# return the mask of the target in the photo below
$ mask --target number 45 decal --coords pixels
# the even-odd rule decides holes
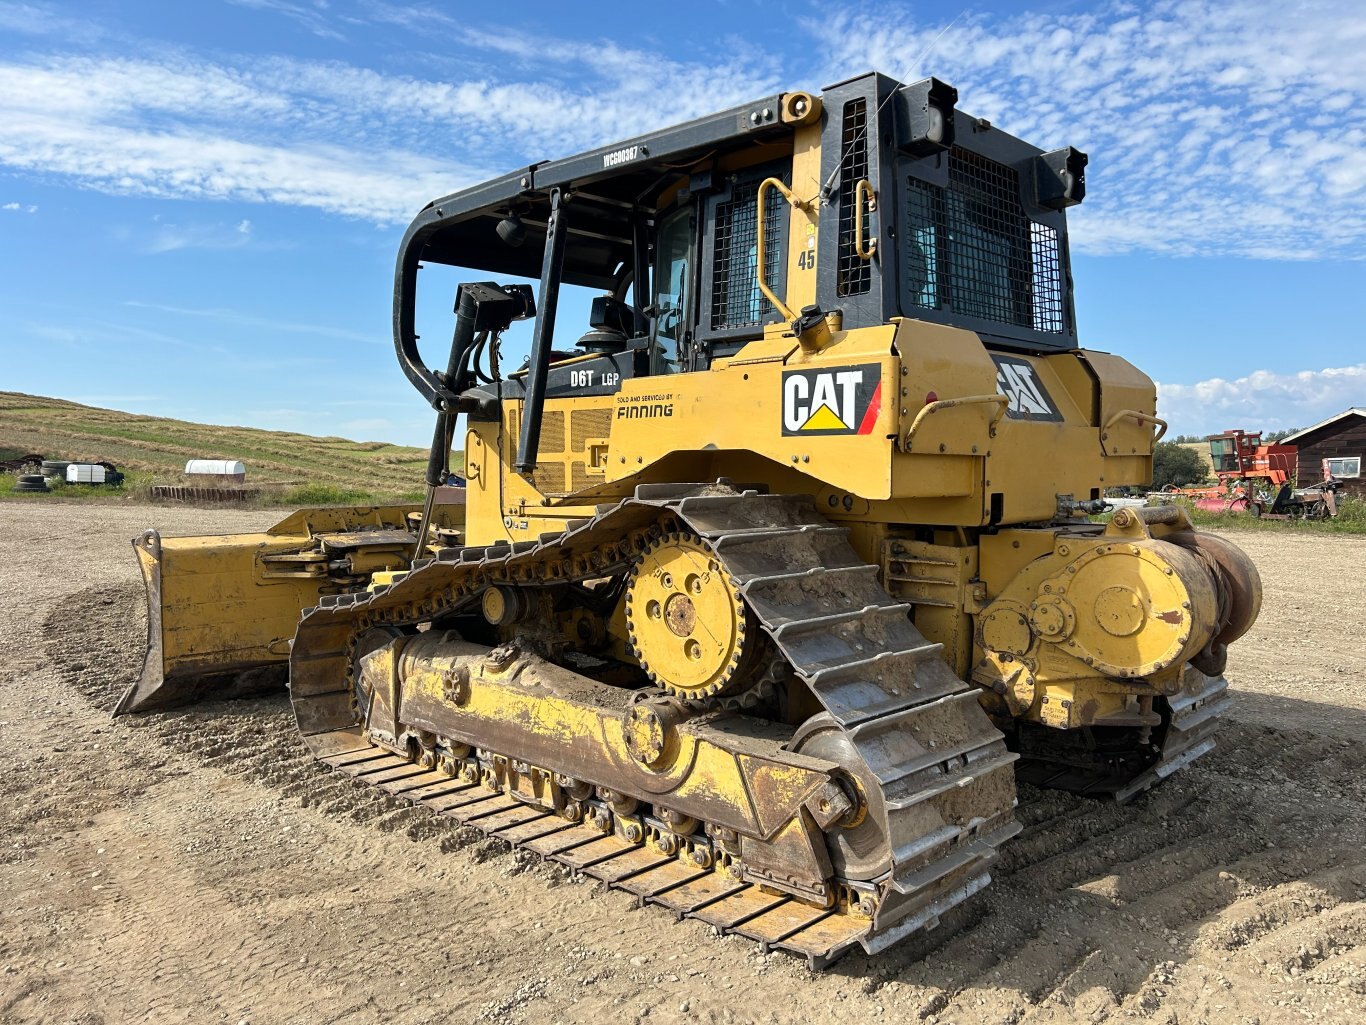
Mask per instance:
[[[815,252],[810,250],[799,253],[798,265],[799,269],[806,270],[814,270],[816,265],[816,256]]]

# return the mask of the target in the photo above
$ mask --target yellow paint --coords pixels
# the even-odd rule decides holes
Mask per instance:
[[[648,550],[631,572],[627,595],[627,621],[631,644],[637,649],[639,662],[663,688],[692,700],[723,692],[741,660],[745,639],[745,611],[731,579],[715,556],[699,541],[675,534]]]
[[[913,605],[917,623],[960,675],[1000,683],[1037,718],[1074,726],[1059,710],[1087,689],[1112,696],[1110,673],[1124,669],[1123,698],[1177,667],[1205,642],[1218,605],[1201,571],[1141,531],[1134,551],[1099,551],[1116,538],[1065,538],[1052,530],[1013,528],[977,534],[991,522],[1048,522],[1062,494],[1088,500],[1105,487],[1149,480],[1156,425],[1154,383],[1119,356],[1091,351],[1020,357],[1057,407],[1055,420],[1022,419],[999,394],[997,365],[982,338],[972,332],[906,318],[846,332],[834,315],[812,338],[795,339],[788,324],[767,325],[734,355],[715,359],[707,371],[625,380],[616,394],[546,401],[538,465],[529,476],[513,472],[523,409],[511,401],[492,420],[471,420],[464,439],[468,482],[465,536],[470,545],[534,539],[632,494],[640,484],[732,480],[814,496],[821,513],[846,526],[860,556],[883,567],[883,582]],[[261,535],[166,541],[160,563],[140,551],[145,574],[162,576],[165,667],[236,666],[280,661],[301,610],[327,591],[321,561],[277,562],[265,570],[259,558],[311,552],[318,533],[387,522],[385,512],[309,510]],[[684,693],[709,691],[739,655],[738,616],[730,600],[693,594],[695,626],[681,636],[635,610],[684,592],[662,584],[666,572],[687,577],[699,554],[663,552],[642,571],[630,618],[624,600],[608,619],[600,648],[628,660],[633,621],[652,669]],[[698,163],[718,176],[785,158],[790,160],[790,188],[769,178],[757,199],[777,187],[788,200],[785,296],[760,285],[786,316],[815,301],[822,210],[819,101],[784,111],[793,134]],[[853,367],[874,367],[881,397],[863,435],[850,412],[820,401],[792,425],[784,413],[785,373],[836,373]],[[524,717],[529,729],[600,731],[602,720],[557,718],[533,703],[485,711]],[[356,571],[374,585],[393,581],[407,566],[373,550],[357,558]],[[925,523],[939,528],[932,543],[917,535],[899,556],[890,548]],[[862,181],[855,190],[861,217],[882,199]],[[668,206],[687,182],[682,171],[660,201]],[[714,757],[684,743],[677,757]],[[879,259],[873,239],[859,256]],[[575,637],[572,617],[559,624]]]
[[[313,554],[327,535],[379,528],[407,529],[407,515],[420,510],[414,506],[364,508],[305,509],[297,511],[264,532],[160,539],[159,554],[143,545],[135,549],[149,595],[157,604],[162,678],[240,670],[284,663],[301,610],[317,604],[321,595],[347,589],[325,575],[285,575],[272,558]],[[370,550],[355,560],[358,574],[407,570],[412,545],[396,542],[380,551]],[[463,524],[464,506],[437,506],[433,514],[439,526],[455,528]]]
[[[795,131],[793,142],[792,169],[792,193],[804,202],[790,205],[786,282],[786,302],[794,311],[816,302],[817,286],[816,256],[819,243],[819,211],[821,144],[819,118]]]
[[[822,404],[799,429],[805,431],[815,431],[847,429],[852,426],[840,419],[828,405]]]
[[[1190,551],[1154,537],[1136,519],[1130,527],[1099,531],[1020,530],[1003,532],[982,548],[981,576],[990,599],[976,619],[972,681],[1005,697],[1014,713],[1062,729],[1132,714],[1125,704],[1131,697],[1164,695],[1179,687],[1179,669],[1208,644],[1219,622],[1218,582]],[[1015,703],[1026,694],[1030,700],[1020,707]]]
[[[624,696],[613,688],[584,686],[568,697],[550,686],[537,686],[538,670],[522,668],[513,673],[497,673],[480,661],[472,666],[468,699],[454,708],[446,699],[447,672],[454,662],[440,657],[417,657],[417,643],[404,650],[401,706],[406,718],[433,707],[446,709],[447,738],[479,746],[497,746],[492,740],[513,723],[522,742],[514,755],[596,785],[609,787],[761,840],[772,838],[799,813],[803,802],[831,778],[832,764],[783,751],[780,741],[741,737],[697,721],[671,728],[664,759],[647,767],[631,758]]]

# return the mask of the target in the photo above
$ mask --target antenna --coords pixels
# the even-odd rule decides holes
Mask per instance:
[[[902,73],[899,80],[904,83],[930,54],[940,40],[962,17],[966,11],[965,7],[947,24],[935,36]],[[820,190],[819,198],[821,205],[828,205],[830,196],[842,167],[844,152],[842,151],[829,177]],[[875,123],[882,110],[895,94],[893,90],[877,107],[873,118],[868,120],[858,134],[849,143],[850,148],[857,145],[867,133],[869,124]]]

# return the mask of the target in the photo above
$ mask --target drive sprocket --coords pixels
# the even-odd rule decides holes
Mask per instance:
[[[629,638],[639,664],[659,688],[686,701],[695,702],[742,691],[750,685],[761,637],[737,585],[716,555],[694,534],[673,531],[652,542],[634,563],[628,576],[625,607]]]

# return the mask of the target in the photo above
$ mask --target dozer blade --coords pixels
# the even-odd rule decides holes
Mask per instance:
[[[408,527],[416,506],[301,509],[260,533],[164,538],[151,529],[132,540],[147,594],[148,645],[142,674],[118,702],[114,715],[203,700],[239,696],[284,684],[290,647],[301,612],[318,604],[323,596],[366,588],[374,571],[408,569],[415,539]],[[463,503],[440,505],[433,510],[436,526],[449,535],[463,524]]]

